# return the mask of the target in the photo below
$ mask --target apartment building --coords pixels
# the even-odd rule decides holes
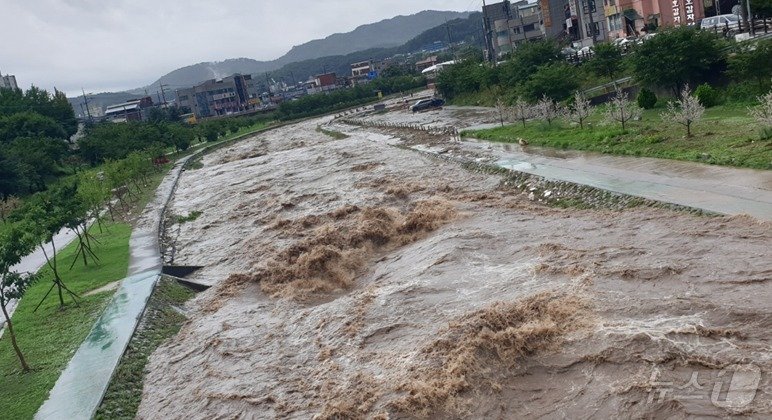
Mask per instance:
[[[222,79],[211,79],[191,88],[176,90],[177,102],[180,107],[188,107],[197,118],[205,118],[242,112],[252,109],[259,101],[259,96],[255,84],[250,75],[235,74]]]
[[[525,0],[511,5],[510,18],[496,20],[494,23],[496,52],[499,54],[505,54],[514,50],[519,43],[547,38],[546,27],[543,25],[540,7],[537,3],[527,3]]]

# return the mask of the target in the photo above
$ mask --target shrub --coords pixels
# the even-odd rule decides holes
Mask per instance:
[[[637,96],[637,102],[638,106],[644,109],[651,109],[655,106],[657,102],[657,98],[655,93],[643,87],[639,92]]]
[[[720,97],[718,91],[708,84],[706,83],[698,86],[694,93],[701,105],[707,108],[715,106],[720,103]]]

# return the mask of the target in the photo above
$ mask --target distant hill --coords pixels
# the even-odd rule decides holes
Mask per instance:
[[[468,16],[470,12],[436,11],[423,11],[409,16],[399,16],[374,23],[360,26],[350,32],[333,34],[323,39],[314,40],[292,48],[287,54],[275,60],[269,61],[259,61],[247,58],[230,59],[220,62],[204,62],[174,70],[148,86],[130,91],[137,94],[141,93],[146,89],[151,92],[158,90],[160,84],[166,84],[172,89],[192,86],[205,80],[231,75],[235,73],[250,74],[274,71],[289,63],[335,55],[343,55],[362,50],[377,48],[386,48],[399,46],[428,29],[435,27],[448,21]]]
[[[311,76],[321,73],[325,70],[335,72],[340,75],[348,75],[350,71],[350,64],[371,59],[380,60],[400,54],[407,54],[417,52],[423,47],[438,41],[448,42],[448,32],[453,43],[464,43],[471,46],[483,46],[481,26],[482,13],[476,12],[465,18],[452,20],[425,31],[400,46],[392,48],[376,48],[359,51],[344,55],[329,56],[287,64],[281,68],[270,73],[270,77],[276,80],[284,79],[285,81],[304,80]]]
[[[481,45],[481,13],[428,11],[409,16],[400,16],[376,23],[361,26],[349,33],[332,35],[322,40],[317,40],[295,47],[279,59],[271,61],[259,61],[247,58],[230,59],[220,62],[199,63],[174,70],[147,87],[116,93],[101,93],[89,96],[94,105],[102,107],[143,96],[146,90],[155,99],[161,83],[167,85],[167,98],[173,97],[173,90],[192,86],[205,80],[224,77],[237,73],[258,75],[270,71],[270,78],[301,81],[327,70],[343,75],[350,72],[350,63],[370,59],[379,60],[398,54],[412,53],[436,41],[448,42],[448,27],[454,43],[463,41],[471,45]],[[69,98],[77,114],[81,113],[82,97]],[[336,53],[323,55],[323,51],[336,51]]]

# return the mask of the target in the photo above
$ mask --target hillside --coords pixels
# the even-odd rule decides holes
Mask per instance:
[[[214,78],[219,78],[237,73],[248,74],[262,74],[270,71],[270,77],[276,80],[304,80],[325,70],[348,75],[350,63],[370,59],[378,60],[398,54],[405,54],[417,51],[422,47],[437,41],[448,42],[448,27],[453,42],[464,42],[471,45],[482,45],[480,29],[481,12],[467,13],[426,11],[413,16],[400,16],[373,24],[361,26],[348,34],[337,34],[296,47],[279,59],[268,62],[244,58],[230,59],[220,62],[199,63],[174,70],[147,87],[116,93],[101,93],[91,96],[91,101],[96,105],[101,107],[144,95],[145,90],[155,98],[161,83],[165,84],[168,91],[191,86],[202,81]],[[350,52],[352,46],[341,40],[347,36],[368,38],[378,45]],[[331,44],[341,52],[331,55],[317,55],[316,57],[292,62],[288,57],[302,57],[314,53],[304,47],[313,44],[328,51],[333,50]],[[392,31],[391,27],[401,27],[405,29],[399,36],[391,35],[382,35],[389,42],[376,42],[377,38],[370,38],[370,34],[377,33],[386,34]],[[439,23],[415,32],[416,16],[420,16],[427,24],[441,19]],[[76,112],[80,115],[82,98],[69,98]],[[400,43],[391,46],[398,39]],[[445,16],[449,17],[446,23]]]
[[[480,30],[482,13],[472,13],[466,18],[456,19],[427,30],[398,47],[390,48],[376,48],[359,51],[344,55],[329,56],[287,64],[281,68],[270,73],[270,77],[276,80],[284,79],[285,81],[302,80],[314,75],[321,73],[325,70],[335,72],[341,75],[349,74],[351,63],[370,59],[379,60],[401,54],[407,54],[419,51],[423,47],[437,41],[447,42],[449,29],[451,38],[454,43],[463,42],[468,45],[483,46],[482,35]]]
[[[381,47],[385,48],[400,46],[428,29],[441,25],[450,20],[467,17],[469,13],[465,13],[438,11],[424,11],[413,15],[396,17],[372,24],[360,26],[353,31],[345,34],[334,34],[322,40],[315,40],[293,48],[284,56],[276,61],[284,64],[327,56],[342,55],[368,49]]]
[[[400,46],[428,29],[441,25],[447,21],[467,17],[469,12],[435,11],[424,11],[413,15],[396,17],[360,26],[350,32],[333,34],[323,39],[314,40],[292,48],[287,54],[275,60],[269,61],[260,61],[247,58],[230,59],[220,62],[204,62],[174,70],[148,86],[131,91],[138,94],[146,89],[151,92],[155,92],[160,84],[167,84],[172,89],[190,86],[207,79],[218,78],[236,73],[250,74],[274,71],[289,63],[336,55],[343,55],[362,50]]]

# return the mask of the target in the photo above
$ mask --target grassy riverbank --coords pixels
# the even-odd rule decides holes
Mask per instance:
[[[116,221],[105,221],[101,231],[97,224],[91,227],[90,232],[97,242],[93,244],[95,253],[100,259],[98,265],[91,262],[86,267],[81,258],[68,270],[76,254],[77,240],[62,248],[56,256],[60,274],[67,287],[81,297],[76,306],[69,296],[65,295],[66,306],[61,309],[54,290],[36,312],[34,309],[51,286],[51,270],[45,266],[39,271],[40,280],[32,286],[21,301],[12,318],[20,347],[32,369],[28,374],[22,372],[7,333],[0,340],[0,396],[0,411],[2,418],[17,419],[30,419],[47,398],[49,392],[74,353],[86,337],[114,293],[115,282],[126,277],[129,261],[129,240],[132,229],[132,223],[154,196],[156,189],[172,165],[168,164],[150,178],[150,182],[142,191],[126,213],[116,216]]]
[[[619,155],[654,157],[699,162],[711,164],[762,169],[772,169],[772,139],[761,140],[760,127],[749,115],[746,107],[738,105],[725,105],[707,109],[703,120],[693,126],[693,137],[686,138],[684,127],[675,124],[663,122],[660,116],[662,109],[645,110],[640,121],[631,122],[623,131],[619,125],[607,125],[603,123],[600,111],[590,118],[588,127],[581,129],[577,125],[564,122],[553,122],[551,126],[539,121],[527,122],[525,128],[519,123],[491,129],[465,132],[465,135],[485,140],[517,143],[520,138],[527,140],[530,145],[597,152]]]

